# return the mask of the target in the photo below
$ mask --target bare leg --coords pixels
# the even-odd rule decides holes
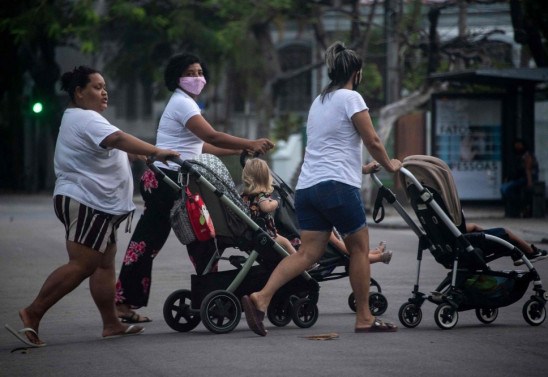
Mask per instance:
[[[100,313],[103,323],[103,329],[102,336],[108,336],[124,333],[128,327],[122,324],[118,318],[115,303],[115,264],[116,244],[110,244],[105,252],[102,256],[101,262],[95,271],[90,277],[89,284],[92,297]],[[141,327],[135,330],[140,331]]]
[[[291,255],[283,259],[273,271],[268,281],[261,291],[255,292],[249,296],[258,310],[265,312],[273,296],[280,287],[303,272],[320,259],[324,252],[331,232],[306,231],[302,231],[301,236],[302,243],[299,252]]]
[[[376,253],[370,252],[369,255],[369,262],[370,264],[377,263],[382,261],[381,253]]]
[[[71,241],[67,241],[67,249],[69,257],[69,262],[53,271],[46,280],[34,301],[27,307],[20,310],[19,314],[24,326],[32,328],[38,332],[39,325],[41,320],[47,311],[62,298],[80,285],[83,280],[91,275],[98,265],[101,257],[100,253],[92,249]],[[38,344],[42,342],[31,333],[27,331],[26,335],[30,341]]]
[[[534,252],[530,244],[529,244],[519,237],[507,229],[505,228],[506,233],[507,233],[509,238],[513,244],[519,248],[520,250],[529,255],[534,253]]]
[[[293,246],[289,240],[285,237],[278,234],[275,239],[275,241],[279,244],[290,254],[295,254],[296,252],[295,248]]]
[[[356,301],[356,319],[355,328],[363,328],[371,326],[375,318],[370,312],[369,303],[370,277],[369,246],[369,240],[368,227],[364,228],[354,233],[347,236],[344,241],[346,246],[350,253],[349,279]]]

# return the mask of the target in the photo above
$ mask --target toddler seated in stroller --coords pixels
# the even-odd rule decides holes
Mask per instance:
[[[277,242],[290,254],[295,253],[300,243],[300,239],[296,235],[290,240],[279,233],[276,226],[274,215],[275,211],[279,208],[279,201],[274,194],[273,179],[266,161],[258,158],[252,158],[245,161],[242,173],[243,191],[242,196],[243,202],[249,207],[252,219],[258,224]],[[386,241],[381,241],[378,246],[370,251],[369,255],[370,263],[382,262],[389,265],[393,252],[390,250],[386,250]],[[330,237],[329,243],[343,253],[349,255],[346,246],[335,228]],[[374,169],[376,165],[374,162],[367,165],[365,174]],[[315,264],[311,269],[317,268],[319,264]]]

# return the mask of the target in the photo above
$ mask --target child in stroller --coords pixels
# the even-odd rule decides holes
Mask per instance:
[[[468,234],[466,225],[451,172],[449,168],[443,161],[431,156],[408,156],[404,161],[400,174],[407,197],[421,225],[415,223],[396,199],[394,194],[384,187],[379,179],[374,176],[374,181],[380,188],[375,207],[374,214],[381,208],[383,199],[391,203],[419,238],[419,244],[417,256],[418,271],[412,297],[399,308],[399,319],[403,325],[410,328],[417,326],[422,319],[421,305],[427,300],[438,305],[435,314],[435,322],[441,329],[451,329],[457,324],[459,311],[474,309],[477,317],[483,323],[492,323],[498,315],[498,308],[511,305],[523,297],[531,281],[534,293],[524,305],[522,313],[527,323],[536,327],[544,322],[546,315],[545,305],[548,295],[544,289],[539,275],[523,251],[511,243],[507,234],[499,229],[488,232],[482,231],[476,226],[469,226],[468,230],[476,230]],[[429,296],[419,291],[419,279],[422,254],[428,248],[436,261],[451,271],[447,276]],[[529,271],[493,271],[487,263],[504,256],[509,256],[515,261],[522,260]]]
[[[242,311],[240,297],[253,291],[266,282],[277,263],[288,254],[282,247],[272,240],[264,230],[250,218],[249,210],[243,203],[225,166],[216,156],[203,154],[194,160],[172,159],[181,166],[179,182],[175,183],[159,170],[150,166],[159,177],[179,192],[186,185],[192,193],[199,193],[207,208],[215,229],[215,238],[207,242],[207,248],[213,248],[213,253],[205,253],[208,260],[199,262],[204,268],[191,276],[191,290],[181,289],[172,293],[165,301],[163,311],[165,322],[176,331],[192,331],[201,321],[207,329],[215,333],[226,333],[232,331],[239,323]],[[317,304],[319,285],[305,272],[285,285],[279,292],[278,301],[287,302],[291,299],[293,303],[283,319],[287,325],[292,319],[297,326],[304,328],[312,326],[318,318]],[[235,269],[214,271],[212,267],[220,260],[228,260]],[[229,247],[242,251],[243,255],[235,254],[228,257],[222,257],[222,253]]]
[[[288,239],[278,233],[272,213],[278,208],[278,201],[272,198],[272,177],[266,161],[258,158],[253,158],[246,161],[242,171],[243,190],[242,197],[245,205],[249,208],[252,219],[256,222],[278,243],[290,254],[296,253],[296,250]]]

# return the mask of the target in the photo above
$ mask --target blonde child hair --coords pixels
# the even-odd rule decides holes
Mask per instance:
[[[249,194],[268,193],[268,194],[273,192],[273,188],[272,184],[273,180],[268,165],[264,160],[257,158],[252,158],[247,160],[242,171],[242,179],[244,187],[243,189],[243,193],[249,195]]]

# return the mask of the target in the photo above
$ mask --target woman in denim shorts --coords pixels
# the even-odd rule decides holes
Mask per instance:
[[[64,225],[68,262],[59,267],[48,276],[34,301],[18,312],[24,328],[15,330],[6,324],[6,329],[29,347],[40,347],[45,345],[38,335],[39,325],[46,312],[61,299],[88,278],[91,295],[100,313],[103,323],[102,338],[140,334],[144,329],[137,325],[128,326],[121,323],[116,314],[115,305],[115,270],[116,232],[121,222],[128,218],[128,225],[135,207],[133,203],[133,183],[128,154],[151,156],[166,163],[166,158],[179,156],[178,152],[158,148],[123,132],[108,122],[100,113],[106,110],[108,101],[105,81],[100,73],[92,68],[81,66],[61,76],[62,89],[69,94],[70,102],[63,115],[55,149],[54,164],[56,176],[54,195],[54,208],[57,216]]]
[[[362,59],[353,51],[344,47],[341,42],[336,42],[327,49],[325,59],[330,83],[314,101],[309,112],[307,124],[307,143],[304,160],[296,189],[295,206],[301,232],[301,244],[299,252],[283,259],[273,272],[263,289],[241,299],[249,327],[259,335],[266,336],[263,320],[269,303],[276,291],[287,282],[296,277],[321,258],[326,248],[331,233],[334,227],[342,234],[346,247],[350,254],[349,278],[356,300],[357,311],[354,332],[392,332],[398,330],[394,324],[376,318],[371,314],[369,306],[370,265],[369,258],[369,236],[361,194],[362,174],[370,172],[371,165],[362,165],[363,145],[367,148],[372,157],[389,172],[396,173],[402,165],[399,160],[389,158],[383,145],[372,124],[367,105],[356,89],[362,78]]]

